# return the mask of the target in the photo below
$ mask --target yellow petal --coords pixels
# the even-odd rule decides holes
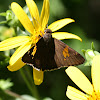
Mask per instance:
[[[68,86],[67,89],[66,94],[69,99],[74,100],[87,100],[88,96],[82,92],[78,90],[71,86]]]
[[[23,44],[28,42],[30,39],[30,37],[28,36],[18,36],[16,37],[10,38],[5,40],[1,42],[0,43],[0,51],[8,50],[19,46]]]
[[[92,69],[91,68],[92,72],[91,70],[92,77],[92,80],[94,88],[97,93],[100,93],[100,55],[98,55],[93,58]]]
[[[76,39],[82,41],[82,39],[78,36],[71,33],[65,32],[56,32],[52,33],[53,38],[60,39],[58,40],[69,39]]]
[[[60,29],[66,25],[70,23],[75,22],[74,20],[69,18],[64,18],[66,19],[62,19],[54,22],[48,26],[49,27],[47,28],[52,30],[52,32],[56,31]]]
[[[67,74],[76,85],[81,89],[88,94],[92,95],[93,91],[93,89],[92,85],[88,79],[78,68],[70,66],[70,67],[67,68],[66,71]]]
[[[33,0],[26,0],[27,5],[29,9],[31,15],[33,19],[33,23],[36,30],[38,29],[39,25],[39,12],[37,6]]]
[[[41,13],[40,22],[42,26],[43,29],[45,29],[49,19],[49,0],[44,0],[42,9]]]
[[[8,70],[11,71],[16,71],[23,67],[23,66],[26,64],[22,62],[21,58],[20,58],[12,65],[7,66]]]
[[[44,72],[40,70],[40,71],[35,69],[34,67],[33,69],[33,76],[35,85],[39,85],[43,82]]]
[[[31,45],[31,43],[29,42],[19,47],[11,57],[9,63],[10,65],[14,65],[12,64],[16,63],[16,61],[20,58],[30,49]]]
[[[11,5],[12,10],[15,14],[19,20],[26,30],[32,34],[34,33],[34,28],[32,23],[24,11],[20,5],[15,2],[14,1]]]

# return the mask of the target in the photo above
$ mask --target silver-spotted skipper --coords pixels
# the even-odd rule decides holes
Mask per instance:
[[[25,63],[30,65],[39,70],[45,71],[47,70],[51,70],[58,69],[62,67],[70,66],[75,65],[79,65],[83,63],[84,63],[85,59],[77,52],[61,41],[57,39],[53,38],[52,37],[52,31],[50,29],[47,29],[46,28],[45,33],[36,44],[36,46],[34,46],[27,52],[25,54],[22,58],[22,61]],[[35,47],[37,48],[36,51],[36,52],[33,57],[33,54],[32,54]]]

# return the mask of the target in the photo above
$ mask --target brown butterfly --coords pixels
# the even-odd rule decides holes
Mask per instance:
[[[77,52],[71,48],[63,42],[57,39],[53,38],[52,37],[52,31],[50,29],[47,29],[46,28],[45,33],[39,40],[36,44],[36,46],[34,46],[27,52],[25,54],[22,58],[22,61],[25,63],[30,65],[39,70],[45,71],[47,70],[51,70],[58,69],[62,67],[66,67],[74,65],[79,65],[83,63],[84,63],[85,59]],[[33,51],[35,47],[36,48],[36,52],[33,57]]]

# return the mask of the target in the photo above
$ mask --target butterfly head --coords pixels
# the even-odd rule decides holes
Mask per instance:
[[[44,32],[47,33],[52,34],[52,31],[49,29],[45,29]]]

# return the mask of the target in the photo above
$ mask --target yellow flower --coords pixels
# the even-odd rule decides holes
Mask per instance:
[[[66,72],[68,75],[72,80],[79,88],[85,92],[85,93],[82,92],[78,90],[71,86],[68,86],[67,89],[66,95],[72,100],[100,100],[100,55],[96,55],[93,59],[93,61],[91,71],[92,81],[92,85],[91,83],[88,79],[78,68],[74,67],[72,67],[72,66],[67,69],[66,68]]]
[[[18,47],[19,47],[11,57],[9,62],[9,66],[7,68],[11,71],[16,71],[23,67],[26,64],[22,62],[21,59],[26,52],[34,45],[38,42],[39,38],[39,36],[43,36],[45,30],[48,22],[49,16],[49,0],[44,0],[42,10],[40,15],[39,17],[39,12],[37,6],[33,0],[26,0],[26,3],[28,7],[32,18],[32,23],[20,5],[15,2],[14,1],[11,5],[12,10],[15,14],[21,23],[24,27],[30,34],[30,36],[18,36],[11,38],[8,39],[1,42],[0,43],[0,51],[3,51],[11,49]],[[74,22],[74,20],[69,18],[65,18],[57,21],[48,26],[48,29],[51,29],[52,31],[53,32],[58,30],[59,29],[72,22]],[[52,35],[54,38],[61,39],[68,39],[72,38],[73,39],[77,39],[81,41],[81,38],[73,34],[65,32],[54,32],[56,33],[52,33]],[[38,85],[42,83],[43,79],[43,72],[41,71],[39,71],[33,68],[33,75],[35,84]],[[36,50],[32,50],[34,51],[33,54],[35,54]]]

